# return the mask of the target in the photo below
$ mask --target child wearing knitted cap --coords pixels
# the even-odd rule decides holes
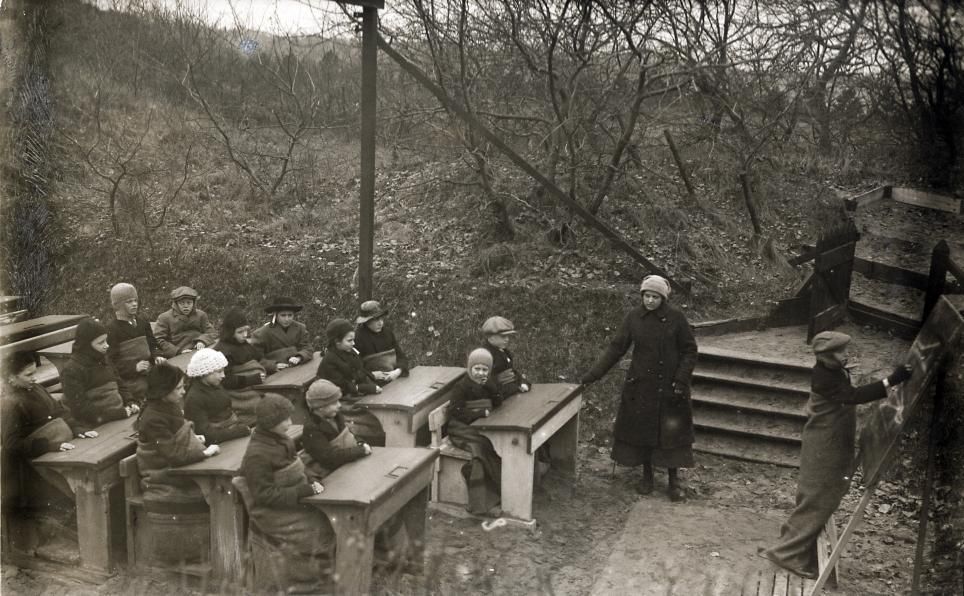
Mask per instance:
[[[151,366],[165,360],[160,354],[149,321],[145,318],[138,318],[139,306],[137,291],[130,283],[118,283],[111,288],[110,297],[116,318],[107,325],[107,340],[108,344],[107,359],[117,372],[119,389],[126,403],[140,404],[144,401],[147,388],[146,375]]]
[[[221,385],[225,375],[224,370],[228,364],[223,354],[210,348],[202,348],[193,354],[187,368],[186,374],[190,381],[185,398],[184,416],[193,423],[195,432],[206,438],[207,444],[218,444],[231,439],[248,436],[250,429],[240,421],[233,409],[231,397]]]
[[[292,422],[293,407],[289,399],[269,392],[256,406],[257,424],[242,460],[240,490],[248,509],[251,522],[263,534],[268,536],[287,555],[285,578],[289,584],[317,582],[323,573],[323,566],[334,547],[334,532],[327,518],[315,508],[300,502],[302,498],[323,492],[324,488],[320,482],[309,479],[294,442],[287,434]]]
[[[484,338],[483,348],[489,352],[493,360],[490,375],[498,385],[502,394],[507,398],[519,392],[525,393],[529,391],[530,385],[522,373],[517,369],[512,354],[508,349],[511,338],[516,332],[513,323],[509,320],[500,316],[494,316],[486,320],[481,327]]]
[[[329,380],[321,379],[311,384],[306,393],[305,398],[309,414],[304,425],[302,440],[304,451],[302,456],[310,476],[320,479],[329,474],[342,465],[371,454],[371,447],[356,438],[340,411],[341,390]]]
[[[335,318],[326,328],[328,346],[316,373],[318,378],[328,380],[339,388],[342,394],[341,398],[343,406],[341,412],[352,431],[358,438],[372,445],[384,446],[384,433],[378,420],[369,412],[355,405],[361,396],[382,392],[382,388],[378,386],[372,373],[364,368],[357,351],[354,347],[355,328],[347,319]]]
[[[77,327],[70,358],[64,367],[62,375],[62,382],[64,393],[64,401],[78,421],[90,428],[95,428],[109,421],[121,419],[139,413],[139,406],[134,403],[125,404],[120,392],[116,374],[106,360],[108,348],[106,327],[95,319],[89,318],[83,320]]]
[[[455,384],[450,394],[449,419],[447,426],[448,437],[455,446],[468,451],[472,454],[472,459],[462,468],[462,475],[466,479],[468,491],[467,511],[477,515],[487,515],[499,503],[501,491],[501,460],[489,440],[470,424],[475,420],[488,415],[502,404],[503,396],[490,373],[492,366],[491,352],[483,348],[477,348],[469,354],[467,361],[467,374]]]
[[[849,489],[855,463],[854,452],[856,433],[856,405],[885,398],[889,387],[899,385],[912,377],[912,367],[908,364],[898,365],[887,378],[857,387],[852,386],[847,368],[851,337],[839,332],[825,331],[813,336],[812,347],[816,359],[811,378],[811,392],[807,406],[808,418],[802,433],[799,477],[794,510],[782,526],[779,544],[769,549],[760,549],[759,554],[781,567],[805,578],[816,578],[818,570],[817,555],[817,542],[819,535]]]
[[[171,292],[172,307],[157,318],[157,330],[156,337],[161,354],[165,357],[170,358],[182,353],[198,350],[213,345],[217,339],[217,334],[206,313],[196,307],[200,295],[193,289],[182,285]]]

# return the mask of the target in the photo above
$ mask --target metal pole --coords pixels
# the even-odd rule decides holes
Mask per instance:
[[[358,293],[359,302],[372,299],[373,282],[374,208],[376,120],[377,27],[377,9],[372,7],[364,7],[362,25],[361,135],[360,176],[360,199]]]

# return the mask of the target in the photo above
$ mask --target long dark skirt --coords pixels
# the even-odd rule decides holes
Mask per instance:
[[[634,467],[648,463],[658,467],[675,468],[690,468],[695,465],[691,446],[664,449],[656,447],[647,447],[634,445],[615,439],[611,457],[619,465]]]
[[[464,465],[461,471],[467,485],[468,493],[468,501],[467,510],[471,513],[479,515],[484,514],[500,503],[501,493],[501,459],[488,439],[472,427],[457,420],[450,420],[448,424],[448,435],[452,444],[471,453],[473,458]]]

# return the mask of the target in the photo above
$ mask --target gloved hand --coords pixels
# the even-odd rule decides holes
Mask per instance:
[[[892,386],[900,384],[911,378],[913,369],[911,365],[906,364],[896,367],[894,370],[887,378],[888,383]]]

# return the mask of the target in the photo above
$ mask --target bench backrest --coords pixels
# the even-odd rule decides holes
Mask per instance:
[[[119,463],[119,472],[124,481],[125,499],[140,498],[141,492],[139,468],[136,453],[122,459]]]
[[[35,352],[42,349],[51,347],[74,339],[76,333],[77,325],[67,327],[7,344],[0,345],[0,357],[5,357],[10,354],[21,352]]]
[[[431,436],[431,440],[430,447],[435,448],[440,447],[442,439],[442,429],[449,419],[449,409],[451,402],[447,401],[442,404],[430,412],[428,416],[428,425]]]

